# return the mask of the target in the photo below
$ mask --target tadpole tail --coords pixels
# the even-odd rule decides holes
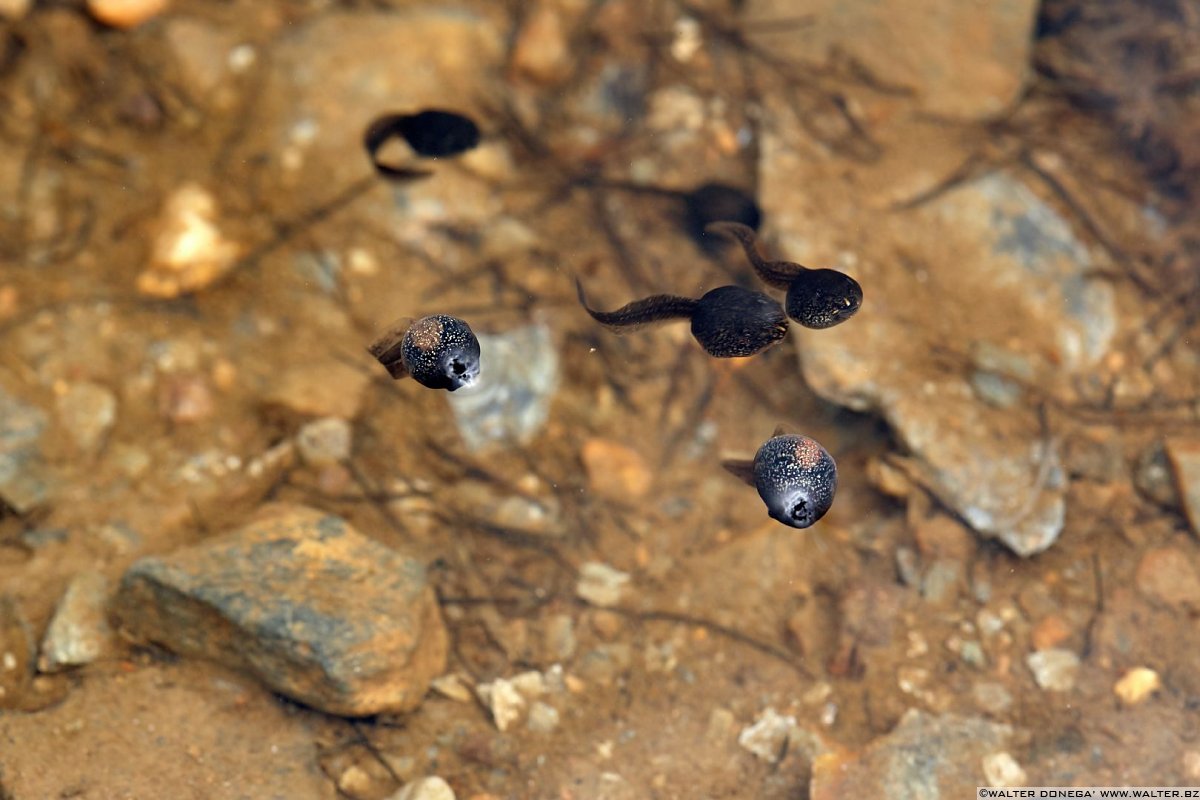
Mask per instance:
[[[388,329],[367,346],[367,350],[381,365],[385,367],[392,378],[398,380],[408,375],[408,371],[402,360],[403,338],[414,320],[407,318],[403,318],[393,323]]]
[[[598,311],[589,306],[581,281],[576,279],[577,296],[582,307],[598,322],[612,328],[631,328],[675,319],[691,319],[699,302],[694,299],[672,295],[655,295],[632,302],[613,311]]]
[[[728,459],[721,461],[721,466],[728,472],[743,482],[752,487],[756,487],[756,481],[754,471],[754,463],[752,460]]]
[[[791,262],[767,261],[758,253],[756,245],[756,232],[745,224],[729,221],[719,221],[708,224],[705,229],[708,233],[726,236],[737,241],[742,247],[749,261],[760,279],[769,286],[778,289],[787,289],[795,278],[804,268]]]

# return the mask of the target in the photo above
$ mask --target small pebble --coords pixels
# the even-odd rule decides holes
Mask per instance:
[[[1200,750],[1187,750],[1181,758],[1183,771],[1185,778],[1190,781],[1200,781]]]
[[[365,796],[372,790],[374,782],[368,772],[356,764],[352,764],[337,778],[337,788],[343,793],[353,798]]]
[[[982,765],[985,777],[989,785],[994,788],[1012,788],[1026,785],[1027,779],[1026,773],[1012,755],[1006,752],[997,752],[984,756]]]
[[[407,784],[388,799],[391,800],[456,800],[456,796],[453,790],[443,778],[436,776],[429,776],[420,778]]]
[[[1047,691],[1062,692],[1070,691],[1074,686],[1080,664],[1079,657],[1072,651],[1059,648],[1031,652],[1027,657],[1026,661],[1039,687]]]
[[[918,555],[913,548],[905,546],[896,547],[895,559],[897,575],[904,584],[911,587],[920,585],[920,564]]]
[[[526,706],[525,698],[520,694],[510,681],[500,678],[488,683],[481,684],[476,688],[480,698],[490,710],[498,730],[505,731],[520,718]]]
[[[444,696],[458,702],[469,703],[472,699],[471,689],[463,677],[457,674],[447,674],[434,679],[431,683],[433,689]]]
[[[59,419],[71,437],[77,449],[84,454],[93,454],[101,448],[116,420],[117,400],[113,392],[104,386],[89,382],[73,383],[56,397],[56,411]]]
[[[630,576],[606,564],[598,562],[586,562],[581,566],[576,592],[579,597],[596,606],[611,607],[619,604],[622,594],[630,580]]]
[[[542,629],[545,650],[552,659],[563,661],[569,660],[574,654],[577,646],[577,639],[575,633],[574,622],[570,614],[553,614],[545,622]]]
[[[183,374],[165,376],[158,392],[158,405],[161,416],[165,419],[177,424],[187,424],[200,422],[212,416],[215,408],[215,402],[206,377],[199,375]]]
[[[987,664],[987,660],[980,643],[974,640],[968,640],[961,643],[959,650],[959,654],[963,661],[972,666],[979,669],[985,668]]]
[[[791,732],[797,725],[796,720],[792,715],[785,716],[779,715],[773,708],[767,707],[754,724],[743,729],[738,738],[738,744],[762,760],[771,763],[777,762],[784,751],[784,746]]]
[[[527,723],[527,727],[532,731],[545,733],[552,731],[558,726],[560,719],[559,712],[553,707],[543,702],[538,701],[531,705]]]
[[[115,28],[126,29],[135,27],[161,14],[168,5],[167,0],[88,0],[87,5],[89,13],[100,22]]]
[[[296,434],[297,451],[306,464],[315,467],[330,466],[344,461],[350,456],[352,443],[352,428],[350,423],[344,419],[333,417],[326,417],[305,424]]]
[[[112,631],[106,618],[106,605],[108,597],[108,581],[102,573],[86,572],[75,577],[68,586],[45,633],[38,663],[41,672],[54,672],[64,668],[92,663],[106,653],[112,643]]]
[[[137,290],[145,296],[168,299],[205,288],[223,276],[235,265],[243,250],[242,245],[225,237],[217,225],[218,208],[215,197],[205,189],[195,184],[184,184],[168,196],[158,223],[159,229],[153,239],[150,266],[137,277]],[[111,5],[119,6],[144,4],[120,2]]]
[[[541,696],[546,693],[546,684],[543,673],[532,670],[517,675],[509,680],[512,685],[525,699],[533,699]]]
[[[1041,620],[1034,628],[1031,633],[1031,641],[1035,650],[1045,650],[1053,648],[1061,644],[1069,638],[1073,632],[1061,615],[1057,613],[1052,613]]]
[[[512,62],[514,70],[533,81],[545,85],[557,83],[570,77],[574,60],[558,10],[543,2],[538,4],[526,17],[514,44]]]
[[[1128,706],[1138,704],[1163,687],[1157,671],[1144,667],[1138,667],[1129,670],[1114,684],[1114,692],[1123,703]]]

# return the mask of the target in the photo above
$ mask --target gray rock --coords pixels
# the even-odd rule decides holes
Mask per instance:
[[[253,674],[279,693],[330,713],[353,716],[410,711],[421,702],[432,679],[444,672],[448,640],[435,597],[420,563],[357,533],[341,518],[303,507],[274,506],[245,528],[164,557],[140,559],[126,572],[114,603],[115,616],[130,633],[185,655],[207,658]]]
[[[1086,374],[1107,351],[1116,326],[1112,288],[1093,278],[1090,255],[1057,213],[1012,176],[996,172],[959,187],[916,211],[887,234],[922,266],[920,274],[864,262],[855,272],[865,288],[864,308],[856,318],[830,331],[800,331],[804,375],[819,394],[857,410],[873,410],[882,414],[915,457],[927,484],[979,533],[998,539],[1019,555],[1028,556],[1049,548],[1060,533],[1065,515],[1065,481],[1056,442],[1045,440],[1030,403],[1015,401],[1015,387],[1032,384],[1067,390],[1074,375]],[[795,183],[785,172],[775,179]]]
[[[550,403],[559,381],[559,361],[550,330],[545,324],[535,324],[497,334],[477,333],[481,350],[481,373],[476,383],[449,396],[449,401],[461,434],[467,446],[474,451],[498,444],[526,445],[542,428],[548,416]]]
[[[52,475],[41,457],[40,440],[47,426],[47,416],[41,409],[23,402],[0,387],[0,500],[19,513],[25,514],[46,503],[52,492]]]
[[[813,766],[810,795],[813,800],[840,800],[852,797],[870,797],[885,800],[950,800],[954,798],[975,796],[975,787],[985,785],[982,763],[986,756],[1002,749],[1012,734],[1011,727],[976,718],[948,714],[936,716],[910,708],[893,731],[869,743],[861,752],[847,758],[818,759]]]
[[[38,664],[41,672],[54,672],[65,668],[92,663],[103,656],[112,646],[112,633],[106,615],[109,586],[107,578],[99,572],[84,572],[73,578],[59,603],[43,638]]]

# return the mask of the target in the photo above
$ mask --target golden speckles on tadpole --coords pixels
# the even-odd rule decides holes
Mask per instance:
[[[440,346],[443,340],[443,324],[439,316],[430,316],[418,320],[411,325],[407,333],[411,346],[422,351],[428,351],[433,350]]]
[[[578,298],[584,309],[597,321],[611,328],[637,327],[670,320],[688,319],[691,323],[691,334],[708,354],[721,358],[746,357],[762,352],[782,340],[786,334],[788,325],[787,318],[779,304],[765,294],[733,286],[718,287],[695,299],[671,295],[655,295],[628,304],[612,312],[597,311],[589,306],[581,284],[577,281]]]
[[[419,383],[429,388],[453,391],[474,382],[480,372],[480,346],[477,338],[464,320],[447,315],[432,315],[413,321],[402,321],[393,326],[368,346],[368,350],[388,371],[392,378],[397,379],[410,375]]]
[[[861,306],[863,299],[863,289],[855,279],[839,271],[825,268],[811,269],[796,263],[783,261],[767,261],[756,251],[756,233],[744,224],[723,221],[710,224],[707,228],[709,232],[727,236],[740,243],[748,260],[761,280],[774,288],[786,290],[785,307],[788,316],[807,328],[822,329],[835,326],[855,315]]]
[[[838,483],[837,467],[833,458],[819,443],[809,437],[796,434],[781,434],[773,437],[762,445],[752,461],[726,461],[721,463],[727,470],[758,490],[770,517],[788,526],[800,529],[808,528],[823,517],[832,506]]]

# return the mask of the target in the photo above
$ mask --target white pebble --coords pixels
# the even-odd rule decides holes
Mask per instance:
[[[1060,648],[1051,648],[1030,653],[1026,660],[1039,687],[1048,691],[1063,692],[1070,691],[1074,686],[1080,665],[1079,657],[1072,651]]]
[[[297,450],[304,461],[311,466],[320,467],[327,466],[341,462],[350,456],[352,444],[352,427],[348,421],[335,417],[326,417],[305,424],[296,435]]]
[[[581,567],[576,590],[578,596],[595,606],[610,607],[617,605],[626,586],[630,581],[630,576],[606,564],[598,562],[586,562]]]
[[[772,763],[776,762],[783,751],[785,742],[797,723],[794,717],[779,715],[773,708],[767,707],[754,724],[743,729],[738,738],[738,744],[762,760]]]
[[[1012,788],[1024,786],[1027,781],[1026,773],[1016,760],[1008,752],[996,752],[983,757],[983,771],[989,786],[996,788]]]
[[[481,684],[477,688],[480,698],[491,711],[498,730],[505,731],[521,717],[526,705],[526,701],[509,680],[499,678],[489,683]]]
[[[559,712],[553,707],[540,701],[532,704],[526,726],[532,731],[539,732],[550,732],[558,726],[560,718]]]
[[[392,796],[388,800],[456,800],[456,796],[453,790],[445,780],[437,776],[429,776],[420,778],[407,784]]]
[[[1162,687],[1161,680],[1158,674],[1154,670],[1144,667],[1137,667],[1127,671],[1114,686],[1114,692],[1125,705],[1133,705],[1142,701]]]

